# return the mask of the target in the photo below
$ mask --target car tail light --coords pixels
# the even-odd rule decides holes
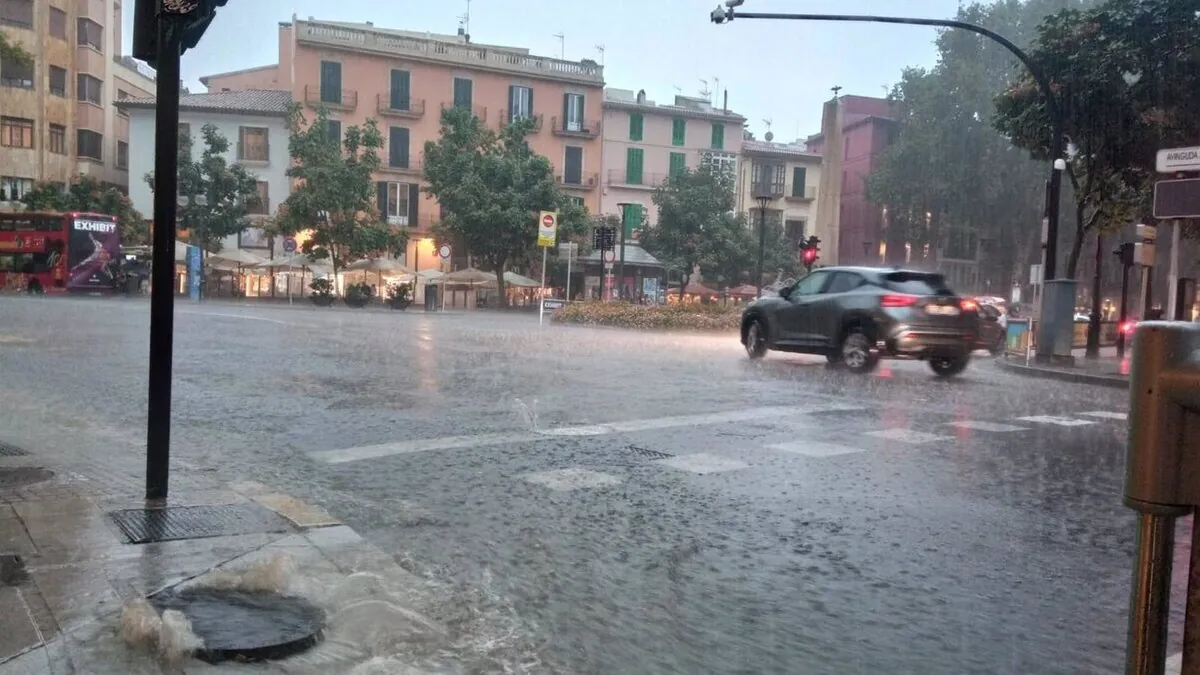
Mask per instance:
[[[1127,321],[1119,325],[1119,331],[1125,335],[1132,334],[1135,330],[1137,325],[1137,321]]]
[[[977,302],[973,300],[967,299],[963,299],[960,304],[961,309],[964,311],[973,312],[978,311],[979,306]]]
[[[910,307],[914,305],[919,298],[914,295],[888,294],[881,297],[881,306],[885,308],[893,308]]]

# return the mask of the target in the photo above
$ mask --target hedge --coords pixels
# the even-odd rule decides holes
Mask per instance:
[[[651,330],[737,331],[742,309],[709,304],[645,306],[622,302],[590,302],[573,302],[552,314],[555,323],[596,326],[605,326]]]

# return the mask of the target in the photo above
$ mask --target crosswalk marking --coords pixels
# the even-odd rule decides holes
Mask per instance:
[[[951,436],[940,435],[917,431],[906,428],[894,428],[875,431],[866,432],[866,435],[887,440],[910,444],[919,444],[949,440],[956,440]]]
[[[1127,421],[1127,413],[1122,412],[1100,411],[1092,411],[1079,413],[1079,415],[1104,419],[1123,421]]]
[[[731,471],[746,468],[750,465],[740,461],[704,453],[695,453],[697,454],[682,455],[654,461],[656,463],[678,470],[695,473],[701,475]]]
[[[1049,424],[1067,427],[1083,426],[1094,424],[1092,420],[1081,420],[1062,416],[1043,415],[1039,416],[1020,417],[1017,421],[1045,424]]]
[[[772,444],[767,446],[770,449],[788,453],[812,457],[829,457],[866,452],[866,448],[823,442],[804,440]]]
[[[615,476],[606,473],[585,469],[567,468],[531,473],[524,477],[526,481],[546,487],[552,490],[563,492],[579,489],[611,486],[621,484],[621,480]]]
[[[1025,431],[1030,428],[1019,426],[981,421],[967,420],[961,420],[949,423],[949,426],[953,426],[957,428],[971,430],[1000,433]]]

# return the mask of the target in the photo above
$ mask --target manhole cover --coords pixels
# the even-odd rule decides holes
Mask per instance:
[[[128,543],[137,544],[177,540],[266,533],[284,533],[294,531],[290,523],[275,513],[255,504],[196,506],[123,510],[109,514],[125,536]]]
[[[665,459],[673,457],[675,455],[637,446],[627,446],[627,450],[648,458],[651,459]]]
[[[0,555],[0,586],[15,586],[23,584],[27,582],[29,578],[24,562],[20,556],[16,555]]]
[[[304,599],[268,593],[251,593],[243,591],[200,588],[176,592],[168,592],[148,599],[160,612],[170,609],[178,610],[190,620],[193,633],[203,641],[204,648],[195,656],[211,664],[227,660],[258,661],[284,658],[309,648],[319,641],[325,622],[325,612]]]
[[[49,480],[54,477],[54,472],[40,467],[15,467],[11,468],[0,468],[0,489],[19,487]]]
[[[27,451],[17,446],[1,441],[0,442],[0,456],[25,456],[29,454]]]

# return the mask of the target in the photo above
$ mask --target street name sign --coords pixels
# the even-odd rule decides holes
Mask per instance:
[[[1194,147],[1175,148],[1159,150],[1156,157],[1156,168],[1159,173],[1200,172],[1200,146]]]

